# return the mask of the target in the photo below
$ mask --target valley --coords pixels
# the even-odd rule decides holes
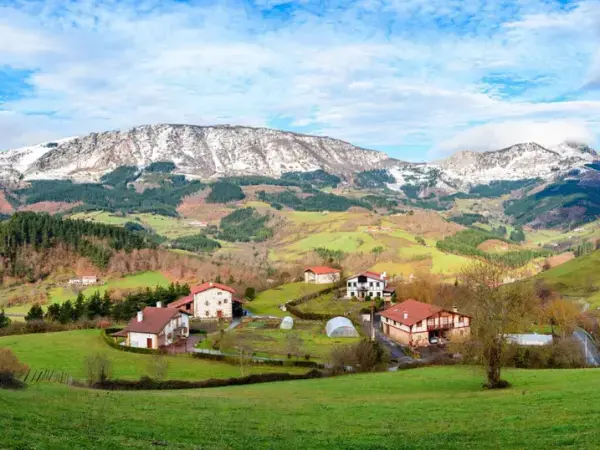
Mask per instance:
[[[21,439],[27,421],[39,424],[29,441],[40,448],[61,444],[81,448],[147,448],[154,445],[192,449],[200,442],[211,448],[285,448],[398,447],[398,429],[405,448],[428,448],[447,441],[447,448],[520,448],[524,439],[539,448],[561,445],[591,449],[595,444],[594,412],[574,397],[595,398],[596,368],[596,342],[600,342],[600,279],[597,268],[600,251],[600,211],[597,193],[596,151],[582,144],[566,143],[552,150],[530,142],[486,153],[462,151],[442,161],[408,163],[334,139],[256,128],[223,126],[205,127],[163,124],[99,133],[6,152],[0,157],[2,188],[0,232],[0,373],[18,358],[17,380],[27,384],[25,390],[0,390],[0,404],[12,414],[0,417],[9,447]],[[503,378],[512,385],[507,389],[482,389],[482,356],[470,354],[469,333],[482,333],[477,321],[495,321],[493,315],[514,314],[498,335],[550,336],[551,345],[531,348],[503,340]],[[219,433],[204,427],[181,428],[181,420],[222,422]],[[426,414],[406,415],[410,408],[425,408]],[[511,306],[496,310],[492,298]]]

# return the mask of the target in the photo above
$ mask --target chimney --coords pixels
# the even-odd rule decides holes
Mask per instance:
[[[458,310],[456,306],[453,306],[452,309],[453,312],[456,313],[458,312]]]
[[[137,322],[142,322],[143,320],[143,311],[138,311],[137,316]]]
[[[405,320],[408,319],[408,314],[405,310],[403,313],[403,317]]]
[[[381,274],[381,278],[384,279],[388,278],[387,277],[387,273],[385,272],[384,272]]]
[[[210,282],[209,285],[211,288],[213,286],[213,282]]]
[[[156,303],[156,307],[158,308],[162,308],[162,303],[161,301],[157,301]]]

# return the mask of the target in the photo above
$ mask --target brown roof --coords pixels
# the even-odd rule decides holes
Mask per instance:
[[[364,276],[372,279],[376,279],[382,281],[386,281],[384,280],[386,279],[382,278],[382,274],[380,273],[369,271],[365,271],[350,278],[354,278],[360,276]]]
[[[324,274],[339,273],[341,271],[340,270],[325,266],[314,266],[306,269],[305,272],[309,271],[314,273],[315,274],[319,275]]]
[[[191,288],[191,295],[199,293],[215,288],[227,291],[231,293],[235,293],[235,289],[234,289],[230,287],[219,283],[211,282],[207,282],[200,285]]]
[[[396,305],[392,306],[381,313],[381,316],[398,322],[407,326],[411,326],[436,314],[444,310],[443,309],[435,305],[424,303],[411,299],[410,299]],[[403,318],[405,313],[407,314],[407,319]]]
[[[173,302],[168,304],[167,307],[170,308],[178,308],[194,301],[193,295],[189,295]]]
[[[127,333],[125,329],[122,329],[110,335],[113,337],[127,337]]]
[[[233,302],[239,303],[241,304],[245,304],[246,302],[246,301],[237,297],[232,297]]]
[[[133,318],[131,320],[124,331],[129,332],[133,332],[155,334],[159,334],[171,320],[181,313],[188,314],[175,308],[146,307],[143,311],[143,318],[142,322],[138,322],[137,315]]]

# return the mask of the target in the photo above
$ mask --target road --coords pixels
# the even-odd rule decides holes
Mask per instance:
[[[590,366],[596,367],[600,366],[600,353],[597,348],[595,343],[586,331],[578,327],[573,333],[573,337],[580,342],[586,358],[586,363]]]
[[[410,363],[415,361],[413,357],[407,356],[403,349],[403,347],[383,334],[380,330],[380,318],[379,314],[375,314],[375,336],[376,340],[382,344],[390,353],[391,358],[398,361],[400,363]],[[370,324],[367,322],[365,329],[369,331]]]

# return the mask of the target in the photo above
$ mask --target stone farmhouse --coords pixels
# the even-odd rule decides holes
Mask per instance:
[[[304,273],[304,279],[306,283],[319,284],[331,284],[340,281],[341,274],[340,270],[324,266],[314,266],[306,269]]]

